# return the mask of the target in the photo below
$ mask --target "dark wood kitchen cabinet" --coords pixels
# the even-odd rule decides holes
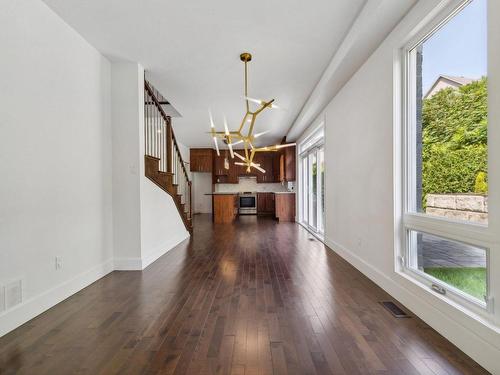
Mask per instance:
[[[275,217],[281,222],[294,222],[295,220],[296,208],[295,204],[296,202],[295,193],[276,193],[275,196]]]
[[[257,213],[260,215],[274,215],[275,209],[275,193],[259,192],[261,193],[257,193]]]
[[[288,147],[284,149],[285,151],[285,180],[288,181],[295,181],[296,179],[296,146],[292,146],[294,147]]]
[[[215,154],[213,166],[213,172],[215,176],[226,176],[229,174],[229,170],[225,168],[225,158],[229,156],[225,151],[221,151],[219,155]]]
[[[281,182],[280,173],[280,160],[282,153],[281,151],[272,152],[273,175],[273,182]]]
[[[296,181],[296,146],[284,148],[279,151],[279,182],[288,181]]]
[[[234,163],[238,160],[229,158],[229,163],[228,178],[227,183],[231,183],[236,184],[239,182],[239,177],[241,169],[240,166]]]
[[[254,163],[260,164],[260,167],[264,169],[265,173],[255,169],[255,173],[257,178],[257,183],[270,183],[275,182],[275,178],[273,170],[273,152],[260,152],[255,154],[254,159]]]
[[[237,184],[239,181],[239,176],[244,173],[241,166],[234,163],[240,159],[232,158],[230,156],[230,152],[227,150],[220,150],[220,156],[214,155],[213,180],[213,184],[220,183]],[[225,160],[227,157],[228,169],[225,168]]]
[[[229,150],[221,150],[219,157],[213,152],[213,183],[239,183],[239,176],[255,176],[258,183],[272,183],[286,181],[295,181],[295,147],[289,147],[294,150],[287,152],[288,148],[277,151],[261,152],[256,153],[254,157],[253,162],[260,165],[265,171],[264,173],[254,168],[248,173],[245,166],[236,165],[235,162],[241,161],[237,158],[231,159]],[[224,165],[225,158],[227,158],[229,165],[229,169],[226,169]],[[237,150],[241,155],[245,153],[241,150]]]
[[[214,151],[210,148],[190,148],[190,172],[212,172],[213,168],[213,157]]]
[[[213,212],[213,221],[216,223],[230,223],[234,221],[237,216],[238,212],[238,195],[234,193],[229,193],[225,194],[215,194],[212,196]]]

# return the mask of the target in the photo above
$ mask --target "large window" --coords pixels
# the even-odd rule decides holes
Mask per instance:
[[[487,81],[486,0],[455,1],[424,29],[404,50],[404,99],[405,137],[404,251],[401,257],[402,266],[407,273],[430,287],[433,291],[475,308],[484,309],[489,307],[489,279],[488,275],[489,245],[485,240],[488,220],[487,112]]]
[[[324,162],[324,135],[323,128],[321,125],[315,132],[299,145],[299,207],[299,221],[310,230],[321,237],[324,235],[324,218],[325,214],[324,205],[325,195]]]

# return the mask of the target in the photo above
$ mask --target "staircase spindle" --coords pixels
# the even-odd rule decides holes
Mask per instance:
[[[148,106],[146,107],[148,114],[148,120],[146,125],[146,129],[148,130],[147,149],[147,153],[150,157],[151,155],[151,104],[149,104],[151,101],[151,97],[148,92]]]
[[[158,148],[159,150],[158,143],[158,110],[159,109],[155,108],[154,125],[154,139],[155,155],[153,156],[158,157]]]

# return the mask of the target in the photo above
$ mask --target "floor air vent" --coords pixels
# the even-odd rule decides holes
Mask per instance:
[[[391,301],[383,301],[381,302],[380,302],[386,309],[390,311],[393,316],[397,318],[409,318],[411,317],[407,314],[393,302]]]

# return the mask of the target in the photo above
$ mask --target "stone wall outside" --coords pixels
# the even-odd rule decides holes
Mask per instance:
[[[488,221],[488,196],[476,194],[428,194],[426,198],[427,207],[426,208],[426,213],[430,215],[437,216],[446,217],[451,219],[462,220],[473,222],[486,224]]]

